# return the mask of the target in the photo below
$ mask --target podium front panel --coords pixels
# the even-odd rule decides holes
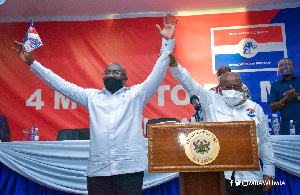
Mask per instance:
[[[234,170],[239,171],[255,171],[259,170],[259,165],[257,143],[256,130],[255,121],[234,121],[232,122],[210,122],[190,123],[186,124],[178,123],[148,124],[148,164],[149,172],[203,172],[226,171],[230,171]],[[213,133],[217,137],[220,147],[218,155],[213,161],[205,165],[199,165],[189,159],[185,152],[185,146],[186,139],[190,133],[194,132],[196,130],[207,130]]]

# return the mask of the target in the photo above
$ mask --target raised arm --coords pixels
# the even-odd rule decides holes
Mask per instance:
[[[92,92],[91,91],[80,87],[72,83],[66,81],[57,75],[55,74],[50,70],[44,67],[34,59],[32,52],[27,52],[23,44],[16,41],[14,41],[15,47],[13,47],[13,50],[18,53],[21,59],[28,65],[29,65],[31,70],[46,84],[56,91],[65,96],[71,100],[87,108],[88,104],[88,93]]]
[[[209,104],[211,99],[210,96],[213,93],[206,90],[192,78],[187,70],[181,66],[177,60],[176,60],[174,55],[172,54],[170,54],[170,64],[169,64],[172,75],[176,80],[180,82],[180,83],[186,91],[190,97],[192,95],[197,95],[199,98],[200,103],[205,107],[205,106]]]
[[[143,104],[143,108],[146,104],[151,98],[155,93],[159,87],[166,73],[168,67],[169,61],[169,55],[173,50],[173,49],[175,42],[174,36],[175,34],[175,30],[178,20],[179,19],[176,19],[174,25],[173,22],[173,14],[168,13],[167,15],[163,15],[163,29],[158,25],[156,25],[157,28],[159,33],[162,38],[162,43],[161,54],[156,63],[151,73],[143,83],[134,87],[138,88],[144,99]]]
[[[165,40],[173,39],[175,34],[176,24],[177,26],[178,19],[176,18],[174,25],[173,22],[173,14],[168,13],[166,17],[165,13],[163,16],[163,23],[164,25],[162,30],[158,24],[156,24],[156,26],[161,37],[167,39]]]

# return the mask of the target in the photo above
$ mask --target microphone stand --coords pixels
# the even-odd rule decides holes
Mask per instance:
[[[196,112],[195,119],[196,122],[200,122],[200,117],[198,111],[199,113],[198,109]]]

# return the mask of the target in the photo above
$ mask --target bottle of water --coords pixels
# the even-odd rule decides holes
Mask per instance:
[[[295,125],[293,124],[293,120],[290,120],[290,135],[295,135]]]
[[[34,139],[34,141],[39,141],[39,133],[38,128],[35,128]]]
[[[278,118],[272,117],[272,121],[271,119],[272,123],[271,121],[272,130],[274,134],[274,135],[278,135],[279,131],[279,125]]]
[[[30,133],[30,141],[34,141],[35,128],[33,124],[32,124],[30,128],[29,135]]]
[[[28,129],[24,129],[23,132],[23,141],[29,141],[29,133]]]

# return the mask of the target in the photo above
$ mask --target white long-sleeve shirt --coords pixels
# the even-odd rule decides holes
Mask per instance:
[[[143,83],[135,85],[131,87],[124,87],[113,94],[105,89],[101,90],[95,89],[86,89],[66,81],[36,61],[31,65],[31,70],[43,81],[52,88],[62,94],[76,103],[81,105],[89,110],[90,126],[90,147],[88,164],[86,176],[107,176],[142,171],[146,170],[147,160],[147,156],[142,128],[142,111],[146,104],[155,93],[160,85],[166,73],[170,59],[169,54],[173,49],[176,39],[168,40],[163,39],[162,53],[155,65],[151,73]]]
[[[222,100],[222,96],[220,93],[216,93],[212,91],[207,91],[191,77],[187,70],[183,68],[179,63],[177,67],[170,67],[170,70],[173,76],[178,80],[189,95],[197,95],[201,104],[203,119],[204,122],[215,122],[238,121],[255,120],[256,124],[256,131],[258,142],[258,148],[259,156],[262,161],[263,165],[263,173],[260,171],[235,171],[235,180],[244,181],[263,181],[263,175],[275,177],[274,156],[273,149],[270,140],[270,136],[267,122],[262,107],[256,103],[252,101],[247,99],[243,104],[236,106],[232,107],[228,105]],[[225,171],[225,179],[231,179],[232,171]]]

